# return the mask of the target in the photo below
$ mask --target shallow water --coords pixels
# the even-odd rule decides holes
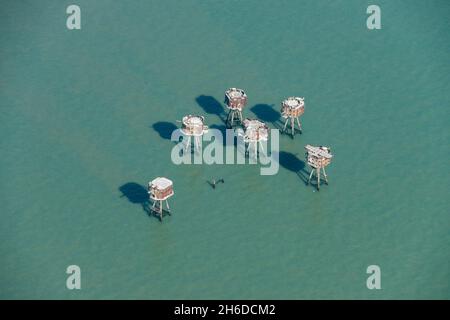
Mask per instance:
[[[366,28],[366,9],[370,1],[132,1],[77,1],[82,13],[82,30],[69,32],[65,26],[67,1],[3,1],[0,13],[0,59],[1,153],[0,298],[48,298],[53,299],[108,298],[171,299],[218,298],[254,299],[349,298],[379,299],[450,298],[450,225],[448,196],[450,69],[449,1],[376,1],[382,11],[382,30],[370,31]],[[305,96],[304,133],[293,138],[283,134],[280,139],[280,172],[275,176],[261,176],[257,165],[174,165],[170,159],[170,133],[184,114],[203,114],[209,126],[223,128],[223,93],[227,87],[243,87],[250,98],[243,116],[260,118],[275,127],[281,100],[292,95]],[[335,156],[327,171],[330,183],[317,192],[313,186],[306,186],[302,177],[309,168],[303,163],[305,144],[330,145]],[[157,176],[166,176],[174,181],[175,195],[170,201],[172,213],[161,223],[143,210],[147,182]],[[66,290],[66,266],[74,264],[82,267],[82,290]],[[382,290],[366,289],[367,265],[378,264],[382,271]],[[206,180],[223,177],[226,181],[213,191]]]

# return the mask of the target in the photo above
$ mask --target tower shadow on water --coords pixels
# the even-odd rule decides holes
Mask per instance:
[[[306,169],[305,162],[301,160],[294,154],[289,152],[281,151],[279,153],[279,162],[280,166],[296,174],[305,184],[306,185],[308,185],[308,178],[309,174]]]
[[[178,127],[174,124],[170,122],[161,121],[153,124],[152,127],[160,136],[160,137],[164,139],[171,140],[172,132],[176,130],[177,128]]]
[[[208,127],[211,129],[216,129],[220,131],[222,135],[223,141],[222,139],[222,144],[225,148],[227,145],[226,141],[226,137],[227,131],[226,133],[227,128],[226,126],[221,124],[222,125],[220,125],[213,124]],[[233,145],[235,145],[235,139],[233,139]]]
[[[280,112],[279,112],[274,109],[274,105],[264,104],[257,104],[250,108],[250,109],[256,116],[259,119],[267,123],[271,123],[276,129],[282,130],[283,128],[282,122],[280,120],[281,116]]]
[[[150,206],[149,195],[147,189],[143,186],[137,183],[133,182],[128,182],[119,187],[119,191],[122,193],[121,198],[126,198],[130,202],[141,206],[143,211],[149,216],[153,216],[153,217],[157,218],[155,214],[150,210]]]
[[[211,114],[218,116],[223,123],[226,124],[227,114],[225,113],[223,105],[215,98],[211,96],[205,95],[200,95],[195,99],[198,104],[206,113]]]

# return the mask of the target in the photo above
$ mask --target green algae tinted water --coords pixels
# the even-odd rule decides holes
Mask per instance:
[[[196,299],[200,298],[273,299],[383,299],[450,298],[449,136],[450,70],[450,6],[448,1],[376,1],[381,9],[382,30],[368,30],[366,8],[372,1],[100,1],[76,0],[81,9],[81,30],[66,29],[66,9],[73,1],[1,1],[0,20],[0,182],[1,217],[0,232],[0,298],[81,299]],[[281,100],[295,94],[306,98],[306,112],[302,118],[304,131],[293,139],[286,135],[280,135],[280,169],[277,175],[261,177],[258,165],[176,165],[172,163],[170,133],[184,114],[204,114],[208,126],[223,126],[223,90],[233,86],[245,88],[250,99],[243,116],[260,118],[275,127]],[[327,171],[330,182],[318,191],[304,183],[304,145],[331,145],[334,158]],[[170,199],[172,214],[161,222],[143,209],[146,183],[159,175],[174,180],[175,196]],[[66,289],[66,267],[75,264],[81,267],[81,290]],[[367,266],[378,265],[381,269],[381,290],[367,290]],[[226,182],[213,191],[206,181],[223,176]]]

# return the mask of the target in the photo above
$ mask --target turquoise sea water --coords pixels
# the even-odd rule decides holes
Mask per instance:
[[[0,226],[0,298],[77,299],[85,298],[166,299],[226,298],[247,299],[381,299],[450,298],[449,136],[450,104],[450,3],[446,1],[376,1],[382,12],[382,30],[369,31],[366,27],[366,8],[372,1],[357,0],[317,1],[199,1],[158,1],[156,1],[51,1],[0,1],[0,178],[1,221]],[[245,88],[250,99],[243,116],[261,118],[274,128],[282,98],[293,95],[305,96],[304,134],[280,137],[280,172],[273,176],[261,176],[257,165],[172,165],[170,133],[184,114],[203,114],[209,126],[223,126],[223,90],[233,86]],[[174,180],[175,196],[170,199],[172,214],[161,223],[142,209],[143,189],[151,178],[164,175]],[[305,144],[331,145],[335,157],[327,172],[331,183],[317,191],[303,182]],[[81,7],[82,30],[66,30],[66,7],[74,2]],[[74,264],[81,266],[82,290],[66,290],[66,266]],[[382,290],[366,289],[366,267],[373,264],[381,266]],[[222,176],[226,182],[213,191],[205,181]]]

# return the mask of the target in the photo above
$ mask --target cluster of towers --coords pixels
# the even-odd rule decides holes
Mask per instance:
[[[243,118],[243,110],[247,103],[247,95],[244,90],[236,88],[231,88],[225,91],[225,101],[228,111],[226,122],[227,127],[231,128],[236,125],[242,125],[244,132],[243,136],[246,147],[246,154],[252,152],[257,157],[259,143],[260,150],[264,151],[262,142],[267,141],[269,137],[269,127],[263,122],[257,119]],[[320,190],[321,173],[322,171],[326,183],[328,183],[325,167],[329,165],[333,156],[329,147],[317,146],[308,145],[305,146],[306,152],[306,160],[311,169],[308,181],[309,184],[314,173],[316,174],[317,182],[317,189]],[[183,117],[181,131],[186,138],[185,143],[184,152],[189,152],[194,146],[194,150],[199,151],[201,146],[201,137],[208,132],[208,126],[205,125],[204,117],[197,115],[188,115]],[[166,178],[159,177],[148,183],[148,191],[150,198],[153,202],[151,210],[159,215],[162,222],[163,212],[163,202],[165,201],[168,213],[170,213],[169,205],[167,200],[174,194],[172,181]],[[305,101],[303,97],[290,97],[282,101],[281,106],[281,115],[285,120],[283,131],[285,133],[289,123],[293,138],[295,134],[295,125],[302,133],[302,128],[300,118],[305,112]]]

